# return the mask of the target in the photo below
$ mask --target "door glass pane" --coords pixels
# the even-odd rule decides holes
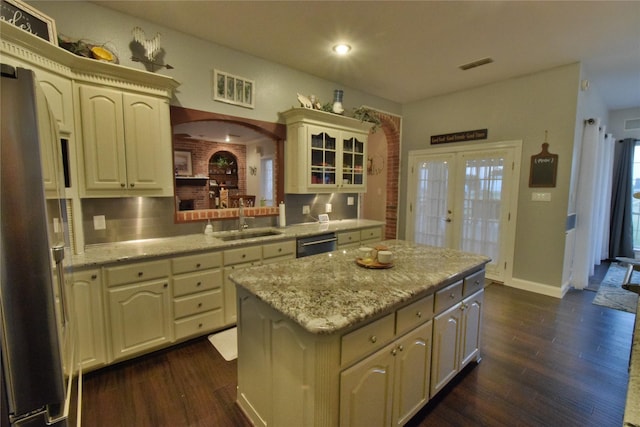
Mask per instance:
[[[465,189],[463,197],[463,206],[461,230],[461,250],[485,255],[491,257],[495,261],[500,259],[500,226],[502,206],[502,192],[504,165],[504,157],[495,158],[467,159],[465,163]]]
[[[414,241],[418,243],[443,247],[446,246],[447,204],[449,170],[450,164],[446,161],[426,161],[418,164],[416,194]]]

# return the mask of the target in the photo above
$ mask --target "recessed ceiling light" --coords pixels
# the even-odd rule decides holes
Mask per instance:
[[[351,46],[347,44],[336,44],[336,45],[332,47],[333,51],[340,55],[346,55],[351,50]]]

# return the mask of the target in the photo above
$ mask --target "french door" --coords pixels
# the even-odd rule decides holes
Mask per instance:
[[[487,266],[487,277],[504,282],[506,277],[511,277],[515,229],[515,216],[518,188],[520,149],[520,143],[504,143],[491,148],[485,146],[483,150],[461,150],[448,152],[433,150],[409,153],[409,188],[406,238],[422,244],[451,248],[486,255],[492,259]]]

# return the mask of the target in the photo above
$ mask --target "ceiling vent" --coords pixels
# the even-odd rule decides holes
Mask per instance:
[[[460,69],[464,71],[494,62],[492,58],[487,57],[481,59],[470,62],[459,66]]]
[[[640,129],[640,118],[635,118],[637,119],[629,119],[625,120],[624,131],[630,130],[636,130]]]

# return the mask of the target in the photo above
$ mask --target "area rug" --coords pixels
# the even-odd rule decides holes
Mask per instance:
[[[638,296],[636,293],[625,290],[621,288],[622,283],[626,272],[626,267],[615,263],[612,263],[604,278],[594,299],[593,304],[604,306],[610,308],[633,313],[637,312]],[[634,271],[631,282],[634,283],[640,283],[640,273]]]
[[[208,336],[208,339],[211,343],[227,362],[237,358],[237,328],[235,327]]]

